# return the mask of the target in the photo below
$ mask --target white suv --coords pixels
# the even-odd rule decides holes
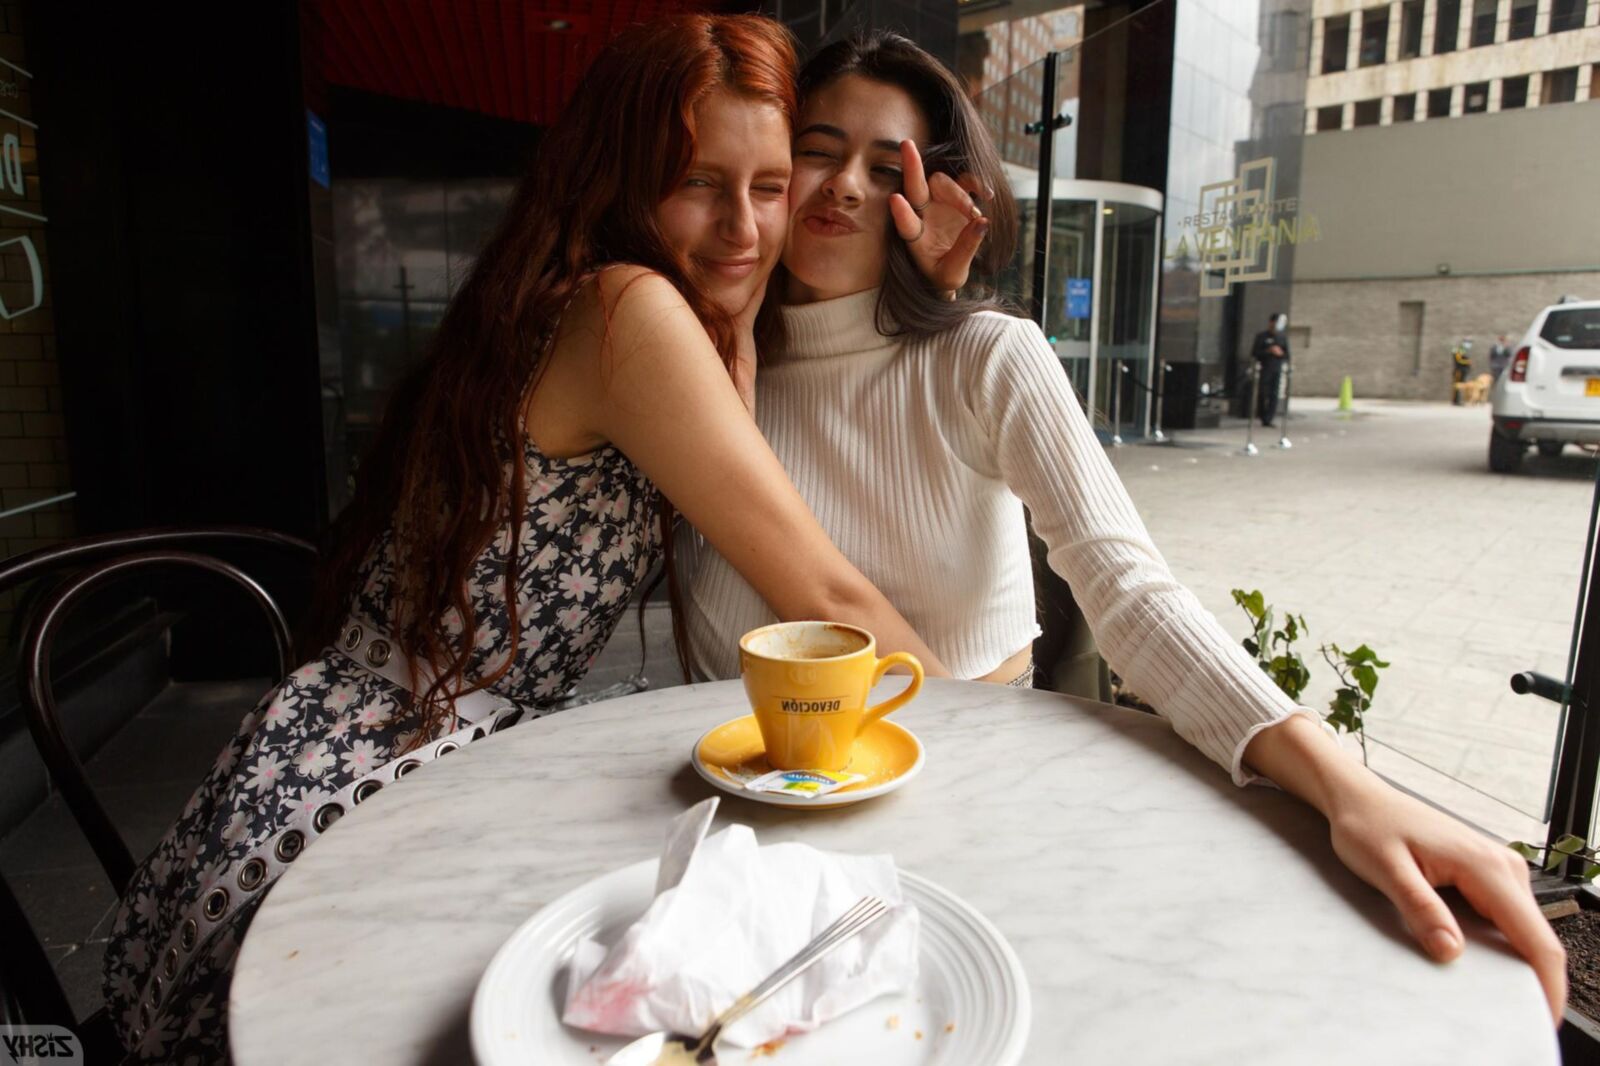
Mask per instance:
[[[1491,393],[1492,426],[1488,452],[1490,470],[1511,473],[1519,468],[1528,444],[1535,443],[1543,456],[1558,456],[1566,443],[1600,445],[1600,301],[1580,301],[1569,298],[1540,312],[1516,348],[1513,360],[1495,381]]]

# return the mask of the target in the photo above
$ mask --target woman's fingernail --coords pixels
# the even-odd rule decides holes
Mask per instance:
[[[1452,953],[1458,945],[1457,939],[1449,930],[1439,929],[1428,935],[1427,945],[1430,952],[1436,956],[1444,956]]]

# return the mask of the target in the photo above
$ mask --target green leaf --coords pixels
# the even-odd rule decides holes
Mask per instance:
[[[1566,834],[1557,839],[1553,845],[1555,849],[1572,853],[1577,853],[1586,848],[1586,841],[1582,837],[1570,834]]]
[[[1527,843],[1513,840],[1508,846],[1512,850],[1529,862],[1538,862],[1541,849]]]
[[[1544,863],[1543,870],[1547,873],[1552,873],[1558,869],[1566,860],[1569,856],[1553,849],[1547,857]]]
[[[1593,881],[1597,875],[1600,875],[1600,864],[1589,863],[1584,866],[1582,873],[1582,878]]]
[[[1247,593],[1239,589],[1233,589],[1232,594],[1235,602],[1253,618],[1258,620],[1262,618],[1266,611],[1263,594],[1258,590],[1253,590]]]
[[[1286,641],[1291,643],[1299,638],[1300,632],[1300,627],[1295,616],[1291,614],[1286,616],[1286,620],[1283,632],[1284,632]]]
[[[1353,666],[1377,661],[1376,653],[1366,645],[1362,644],[1355,650],[1344,654],[1344,658]]]
[[[1352,668],[1351,673],[1365,695],[1371,697],[1378,683],[1377,671],[1369,665],[1359,665]]]
[[[1259,645],[1253,638],[1245,638],[1242,643],[1244,648],[1251,656],[1259,656]]]

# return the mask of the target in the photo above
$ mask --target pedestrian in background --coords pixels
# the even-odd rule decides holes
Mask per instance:
[[[1258,364],[1259,373],[1257,415],[1264,426],[1272,427],[1276,413],[1283,370],[1288,365],[1289,349],[1286,333],[1287,316],[1280,312],[1269,317],[1268,328],[1255,335],[1251,354]]]
[[[1470,337],[1465,338],[1452,349],[1452,405],[1463,405],[1462,389],[1458,388],[1470,378],[1472,364],[1470,356],[1472,341]]]
[[[1507,342],[1507,336],[1501,333],[1489,352],[1489,371],[1493,376],[1497,380],[1512,358],[1512,351]]]

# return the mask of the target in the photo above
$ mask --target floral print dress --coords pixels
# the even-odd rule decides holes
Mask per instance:
[[[135,873],[115,918],[106,956],[105,991],[111,1017],[131,1061],[202,1063],[227,1061],[226,1009],[233,965],[245,928],[282,867],[294,859],[331,807],[335,814],[383,776],[392,781],[415,766],[419,741],[439,754],[561,700],[592,665],[660,549],[653,487],[625,456],[611,446],[567,461],[546,457],[527,442],[528,511],[515,547],[509,523],[477,559],[467,591],[478,631],[471,672],[483,677],[512,655],[511,667],[490,689],[508,705],[489,729],[445,727],[452,741],[420,736],[409,692],[335,646],[297,669],[251,710],[175,823]],[[392,546],[385,536],[365,566],[351,615],[381,623],[390,617],[393,576]],[[519,552],[519,633],[509,635],[503,564],[511,550]],[[463,620],[451,612],[441,623],[452,634],[464,632]]]

